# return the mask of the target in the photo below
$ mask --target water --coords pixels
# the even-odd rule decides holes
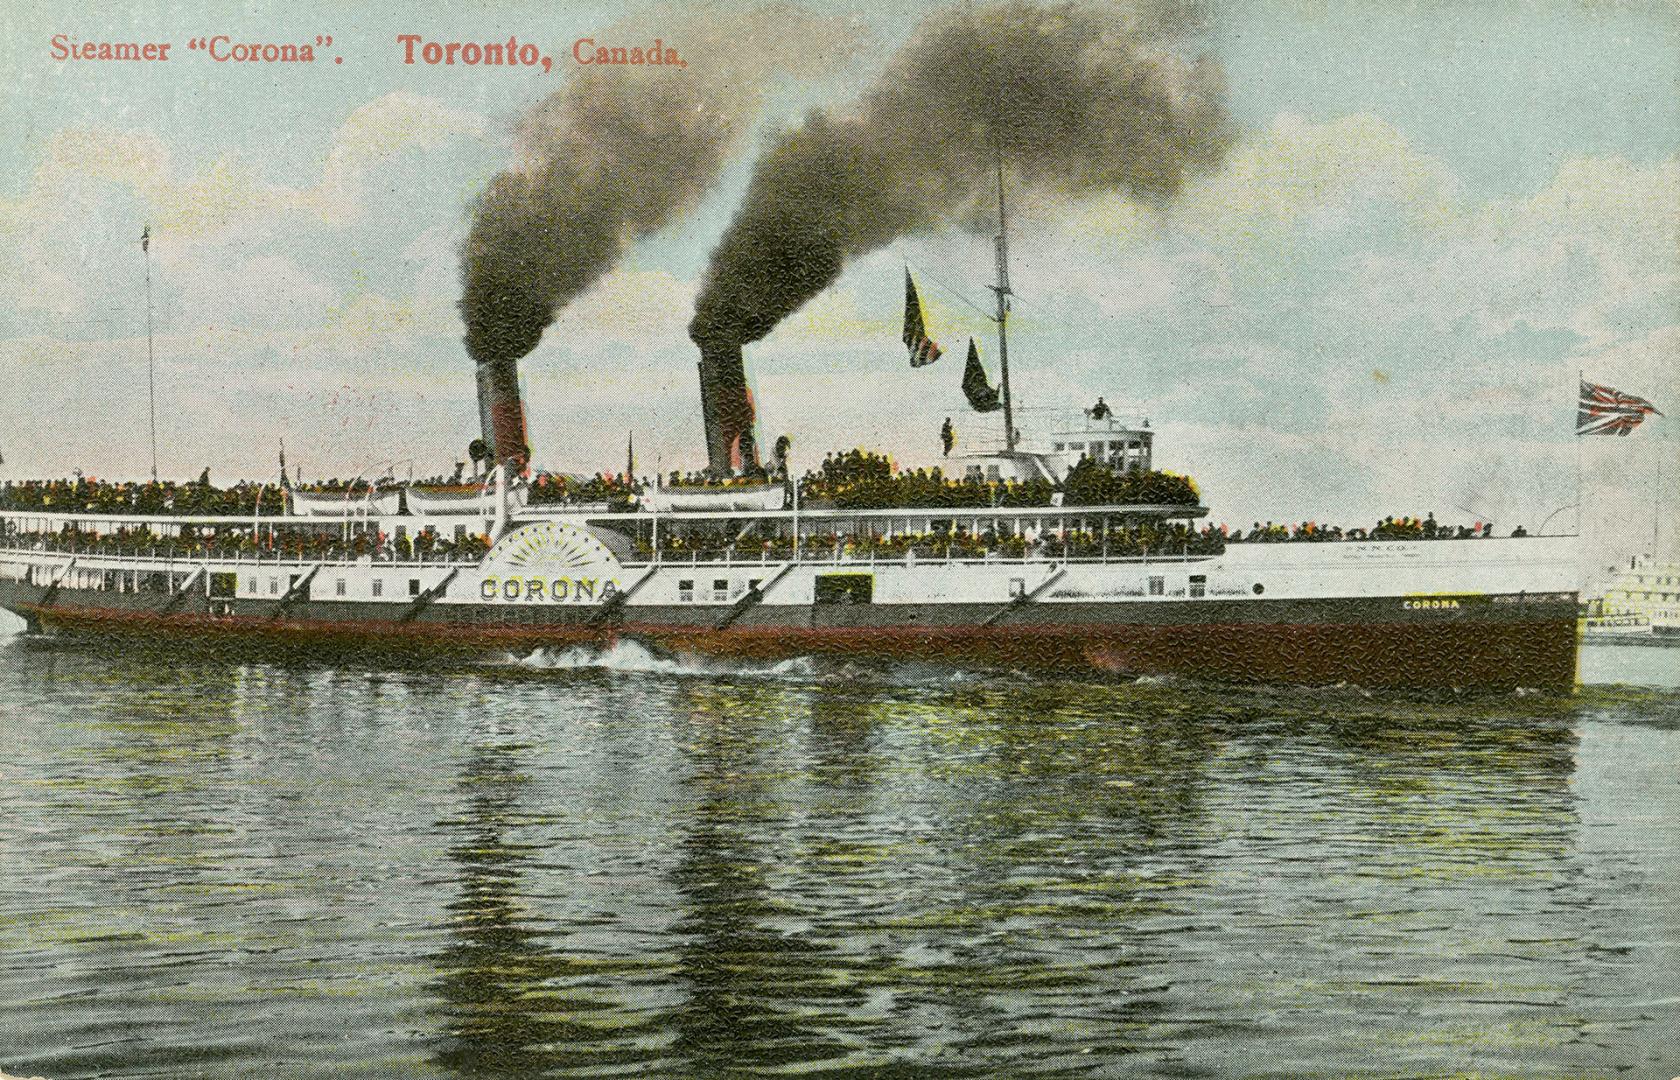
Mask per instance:
[[[1059,683],[922,670],[875,673],[801,663],[734,669],[667,661],[625,646],[609,657],[567,652],[436,672],[229,665],[14,639],[0,645],[0,1070],[49,1077],[726,1076],[800,1073],[911,1076],[1672,1076],[1680,1073],[1680,650],[1589,648],[1579,697],[1420,702],[1340,690],[1221,690],[1178,684]]]

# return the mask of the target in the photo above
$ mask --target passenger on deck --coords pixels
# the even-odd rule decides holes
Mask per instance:
[[[943,448],[943,456],[948,456],[954,446],[955,440],[954,428],[950,417],[946,417],[941,428],[940,435]]]
[[[1095,404],[1089,411],[1090,418],[1094,420],[1101,420],[1107,418],[1112,415],[1112,411],[1106,404],[1103,398],[1100,395]]]

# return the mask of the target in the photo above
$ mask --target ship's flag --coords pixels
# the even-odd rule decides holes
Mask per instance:
[[[962,389],[971,407],[978,412],[992,412],[1001,408],[1001,400],[997,389],[990,384],[980,360],[976,344],[970,337],[967,361],[962,382]]]
[[[941,348],[927,336],[924,316],[920,299],[908,269],[906,269],[906,301],[903,340],[909,351],[910,366],[914,368],[928,365],[939,359],[942,354]]]
[[[1648,401],[1612,388],[1587,382],[1583,379],[1580,384],[1580,397],[1578,406],[1577,435],[1627,435],[1649,415],[1664,415]]]

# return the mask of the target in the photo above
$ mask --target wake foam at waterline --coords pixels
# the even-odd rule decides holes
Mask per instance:
[[[577,646],[561,649],[538,648],[527,655],[504,654],[493,666],[532,672],[596,671],[627,674],[729,679],[737,678],[894,686],[930,686],[947,687],[984,682],[986,674],[934,664],[909,662],[884,665],[802,655],[776,661],[756,662],[724,659],[685,653],[669,653],[626,638],[605,647]],[[1027,678],[1014,672],[1017,681]]]
[[[634,640],[619,640],[607,647],[577,646],[560,650],[540,648],[525,656],[507,656],[502,663],[533,670],[598,670],[627,673],[719,677],[737,676],[783,678],[813,678],[821,674],[815,661],[808,657],[796,657],[768,664],[721,661],[689,655],[659,653]]]

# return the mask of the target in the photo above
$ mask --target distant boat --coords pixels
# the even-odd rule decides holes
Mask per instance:
[[[1583,621],[1583,633],[1587,641],[1615,641],[1645,639],[1653,639],[1653,627],[1649,618],[1641,615],[1602,615],[1586,617]]]
[[[1630,558],[1627,566],[1616,572],[1602,596],[1590,601],[1586,628],[1589,633],[1612,634],[1643,634],[1680,640],[1680,561],[1658,559],[1648,553]]]

